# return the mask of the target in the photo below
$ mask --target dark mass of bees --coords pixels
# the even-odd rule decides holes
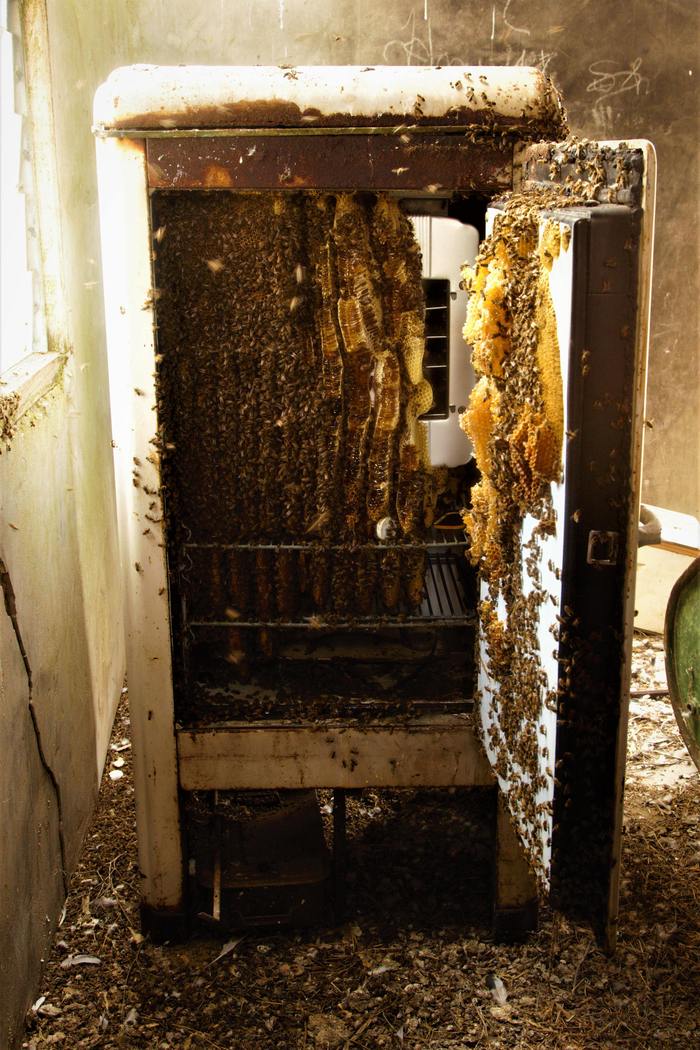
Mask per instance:
[[[374,195],[290,193],[164,193],[153,195],[153,227],[161,233],[155,251],[155,276],[158,289],[158,388],[166,524],[171,573],[176,573],[189,620],[229,621],[235,623],[328,622],[411,612],[421,601],[426,553],[421,549],[440,485],[439,472],[430,471],[421,414],[431,407],[432,392],[422,373],[424,335],[420,253],[411,225],[395,200]],[[393,518],[397,532],[391,549],[377,544],[376,525],[382,518]],[[265,647],[268,634],[260,632],[255,643]]]

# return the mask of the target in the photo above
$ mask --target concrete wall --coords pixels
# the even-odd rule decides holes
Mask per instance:
[[[116,576],[111,493],[105,493],[99,475],[91,487],[76,468],[82,434],[64,376],[50,393],[19,422],[10,446],[0,457],[0,489],[3,494],[3,520],[0,532],[4,607],[0,605],[0,822],[3,830],[0,854],[0,1046],[7,1047],[35,990],[40,964],[63,900],[68,873],[73,869],[94,806],[107,739],[123,675],[121,623],[116,596],[100,579],[108,572]],[[85,512],[86,503],[97,508],[91,520]],[[109,456],[102,466],[109,479]],[[97,535],[86,535],[86,529],[97,528]]]

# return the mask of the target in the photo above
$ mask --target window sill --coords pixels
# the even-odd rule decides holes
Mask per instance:
[[[9,442],[19,419],[51,389],[62,371],[65,359],[63,355],[54,352],[30,354],[0,376],[0,441],[4,443]]]

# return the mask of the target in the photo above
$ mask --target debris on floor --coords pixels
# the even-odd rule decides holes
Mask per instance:
[[[662,638],[657,635],[647,635],[637,632],[634,641],[628,743],[627,787],[628,811],[636,806],[637,798],[633,788],[639,787],[644,793],[642,805],[647,804],[654,793],[665,793],[696,775],[696,768],[679,734],[673,708],[666,690],[665,658]]]
[[[408,811],[398,792],[369,791],[348,799],[351,864],[349,895],[352,918],[341,926],[295,931],[248,931],[242,936],[201,937],[184,944],[156,946],[140,934],[134,806],[127,706],[118,711],[99,802],[38,996],[29,1014],[23,1046],[26,1050],[94,1048],[205,1050],[453,1050],[475,1047],[581,1050],[592,1048],[687,1048],[700,1044],[700,779],[684,750],[665,689],[663,649],[659,637],[636,635],[633,678],[630,721],[619,944],[613,959],[600,953],[589,930],[545,909],[539,932],[524,946],[493,945],[484,908],[479,912],[488,851],[479,820],[478,797],[470,803],[466,792],[440,793],[432,803],[427,792],[416,793]]]

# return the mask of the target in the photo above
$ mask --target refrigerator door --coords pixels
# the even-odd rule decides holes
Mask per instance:
[[[538,145],[524,151],[520,191],[488,213],[488,239],[472,280],[472,296],[480,296],[482,321],[472,319],[477,385],[469,409],[473,429],[482,433],[482,483],[475,494],[471,520],[472,544],[481,561],[478,700],[482,738],[525,851],[543,889],[562,910],[592,923],[601,942],[611,950],[615,944],[639,495],[640,451],[644,401],[653,211],[654,149],[647,143],[608,144]],[[568,206],[564,185],[577,203]]]

